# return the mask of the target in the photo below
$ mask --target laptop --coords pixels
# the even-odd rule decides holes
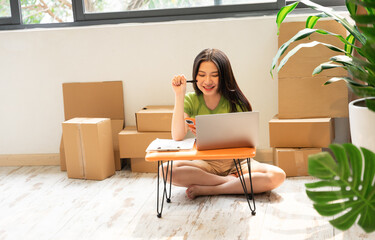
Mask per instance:
[[[196,144],[198,150],[207,150],[225,148],[254,147],[256,147],[258,142],[259,120],[259,112],[236,112],[234,113],[217,114],[203,115],[199,115],[195,117],[196,125]]]

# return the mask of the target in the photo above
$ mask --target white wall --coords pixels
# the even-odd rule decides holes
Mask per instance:
[[[261,111],[260,140],[260,148],[269,148],[268,122],[277,111],[277,78],[271,79],[269,72],[271,61],[277,49],[277,41],[275,17],[249,17],[229,19],[165,22],[160,23],[105,25],[92,27],[86,27],[0,31],[0,154],[58,153],[61,134],[61,124],[64,118],[63,109],[62,83],[66,82],[123,80],[124,85],[125,117],[126,125],[135,125],[134,113],[146,105],[155,104],[174,104],[174,97],[170,84],[171,78],[176,74],[184,73],[190,79],[193,59],[203,49],[209,47],[221,49],[229,56],[239,85],[251,103],[254,110]]]

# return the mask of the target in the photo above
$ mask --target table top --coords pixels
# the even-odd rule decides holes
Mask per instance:
[[[151,151],[147,153],[145,157],[146,161],[157,161],[180,160],[209,160],[230,159],[238,159],[251,158],[255,157],[256,152],[256,148],[234,148],[220,149],[199,151],[196,149],[196,145],[195,143],[193,149],[189,150],[171,151]]]

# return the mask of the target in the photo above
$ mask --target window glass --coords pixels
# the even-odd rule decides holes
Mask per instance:
[[[250,4],[267,3],[274,3],[278,1],[276,0],[221,0],[221,4]]]
[[[180,8],[191,7],[210,6],[215,5],[215,0],[84,0],[84,7],[86,13],[111,12],[125,11],[148,10],[157,9]]]
[[[0,18],[5,17],[11,17],[10,4],[10,0],[0,0]]]
[[[73,22],[72,0],[21,0],[22,18],[24,24],[52,23]]]

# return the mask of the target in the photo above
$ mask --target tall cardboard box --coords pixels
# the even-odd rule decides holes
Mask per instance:
[[[131,161],[130,165],[131,167],[131,171],[133,172],[152,173],[157,173],[158,171],[158,162],[148,162],[144,159],[146,158],[131,158],[130,161]]]
[[[319,148],[328,147],[332,142],[334,138],[333,118],[321,118],[299,119],[279,119],[275,117],[269,121],[269,125],[270,147],[308,147]]]
[[[76,178],[96,180],[102,180],[114,174],[115,172],[113,142],[111,122],[109,118],[73,118],[73,119],[66,121],[62,124],[67,173],[69,178]]]
[[[286,175],[290,177],[297,176],[308,176],[308,155],[319,153],[323,150],[320,148],[274,148],[274,157],[275,165],[279,167],[285,171]]]
[[[136,120],[137,130],[140,132],[171,132],[171,126],[174,106],[161,106],[154,105],[156,106],[147,106],[142,109],[136,113]]]
[[[348,117],[348,90],[344,81],[324,86],[323,83],[335,76],[346,76],[345,70],[338,68],[324,71],[316,76],[312,76],[313,70],[320,64],[324,62],[328,62],[330,57],[339,54],[322,45],[319,45],[312,48],[303,48],[290,58],[278,74],[278,113],[280,119],[308,118],[327,117],[335,118],[338,117]],[[286,22],[281,24],[280,30],[280,34],[278,39],[279,47],[291,38],[299,31],[305,28],[305,22]],[[292,43],[286,51],[283,56],[300,43],[315,41],[319,41],[331,44],[343,49],[344,45],[337,37],[318,34],[314,33],[308,38]],[[346,36],[346,29],[333,20],[327,21],[319,21],[316,26],[317,29],[325,29],[331,32]]]
[[[171,132],[138,132],[135,126],[128,126],[118,134],[119,141],[120,155],[121,158],[145,158],[146,154],[146,150],[150,143],[157,138],[164,139],[172,139]]]
[[[112,121],[112,127],[114,148],[115,158],[114,158],[116,170],[121,170],[121,161],[119,155],[118,138],[118,134],[124,127],[124,109],[123,86],[122,81],[107,81],[105,82],[85,82],[63,83],[62,87],[63,89],[64,107],[65,121],[76,117],[97,118],[110,118]],[[66,171],[65,162],[61,147],[60,150],[60,166],[62,171]]]

